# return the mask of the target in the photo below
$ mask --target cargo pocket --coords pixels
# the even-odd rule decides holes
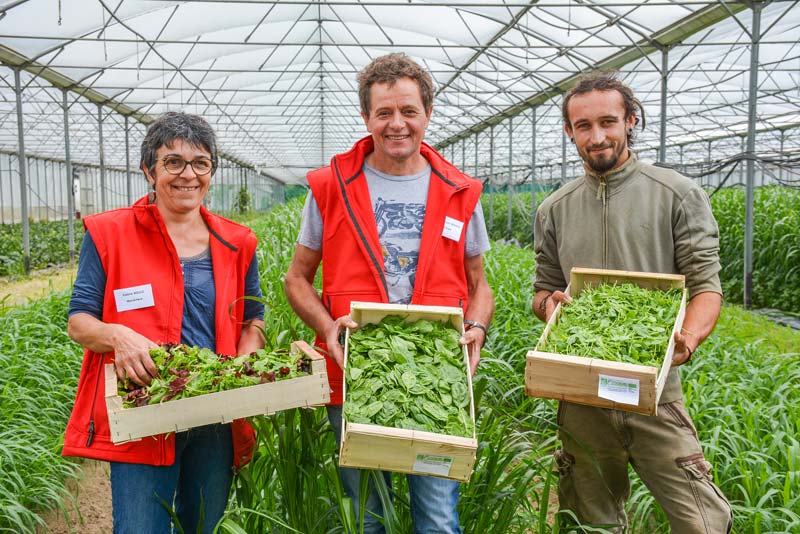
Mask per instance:
[[[675,459],[676,463],[683,471],[689,483],[697,513],[690,514],[698,517],[698,527],[702,527],[704,533],[730,533],[732,528],[732,509],[727,499],[721,491],[714,483],[711,475],[712,465],[706,460],[702,454],[696,454],[687,457]]]

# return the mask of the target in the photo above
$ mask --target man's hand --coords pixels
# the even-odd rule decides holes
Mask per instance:
[[[533,304],[533,311],[539,318],[545,322],[548,322],[552,314],[559,303],[569,303],[573,300],[566,293],[559,291],[550,292],[546,290],[540,290],[535,296]]]
[[[473,377],[480,361],[480,352],[485,340],[485,335],[486,335],[482,329],[473,327],[466,331],[459,341],[460,345],[466,345],[468,350],[470,372]]]
[[[339,335],[347,328],[358,328],[359,325],[348,315],[344,315],[333,321],[324,333],[325,340],[329,356],[338,364],[341,369],[344,369],[344,351],[342,346],[339,342]]]
[[[158,371],[149,353],[150,348],[158,348],[157,344],[126,326],[120,325],[115,325],[112,341],[115,358],[116,373],[119,379],[124,381],[126,377],[139,386],[149,385],[152,379],[158,376]]]
[[[686,337],[680,333],[682,332],[675,332],[674,337],[674,349],[671,366],[679,366],[684,364],[688,361],[699,344],[696,340],[690,338],[692,337],[687,333]]]

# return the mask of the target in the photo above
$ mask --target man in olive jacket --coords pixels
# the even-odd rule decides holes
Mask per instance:
[[[722,299],[719,278],[718,231],[706,193],[691,180],[673,171],[643,163],[630,148],[642,108],[630,89],[609,73],[595,73],[584,78],[564,97],[562,112],[565,130],[583,160],[586,175],[567,184],[545,200],[536,214],[535,229],[536,277],[533,310],[538,317],[547,321],[558,303],[569,303],[569,297],[563,293],[572,267],[581,267],[684,274],[689,296],[683,328],[676,336],[672,367],[655,417],[561,401],[557,414],[562,448],[555,454],[560,473],[559,500],[561,508],[571,510],[582,523],[613,525],[616,532],[623,532],[627,525],[624,505],[630,494],[628,464],[632,465],[666,513],[673,533],[729,533],[732,521],[731,506],[712,479],[710,463],[704,457],[693,423],[685,408],[678,367],[691,361],[700,344],[710,334],[720,313]]]

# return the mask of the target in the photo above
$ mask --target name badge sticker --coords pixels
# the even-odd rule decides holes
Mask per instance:
[[[117,311],[120,312],[150,307],[154,306],[154,298],[151,284],[145,284],[143,285],[113,290],[116,303]]]
[[[639,379],[618,377],[600,374],[598,384],[598,397],[606,399],[622,404],[635,405],[639,405],[640,383]]]
[[[446,217],[445,220],[444,227],[442,232],[442,236],[457,242],[460,240],[462,231],[464,226],[464,222],[450,217]]]

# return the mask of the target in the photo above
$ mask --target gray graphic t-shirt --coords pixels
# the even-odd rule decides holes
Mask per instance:
[[[411,300],[419,256],[422,229],[431,171],[430,165],[417,175],[399,176],[385,174],[364,163],[364,173],[367,181],[381,245],[390,303],[408,304]],[[322,245],[323,227],[320,212],[312,193],[309,191],[304,208],[298,243],[313,250],[320,250]],[[479,201],[466,228],[465,256],[472,257],[486,252],[490,247],[481,206]]]

